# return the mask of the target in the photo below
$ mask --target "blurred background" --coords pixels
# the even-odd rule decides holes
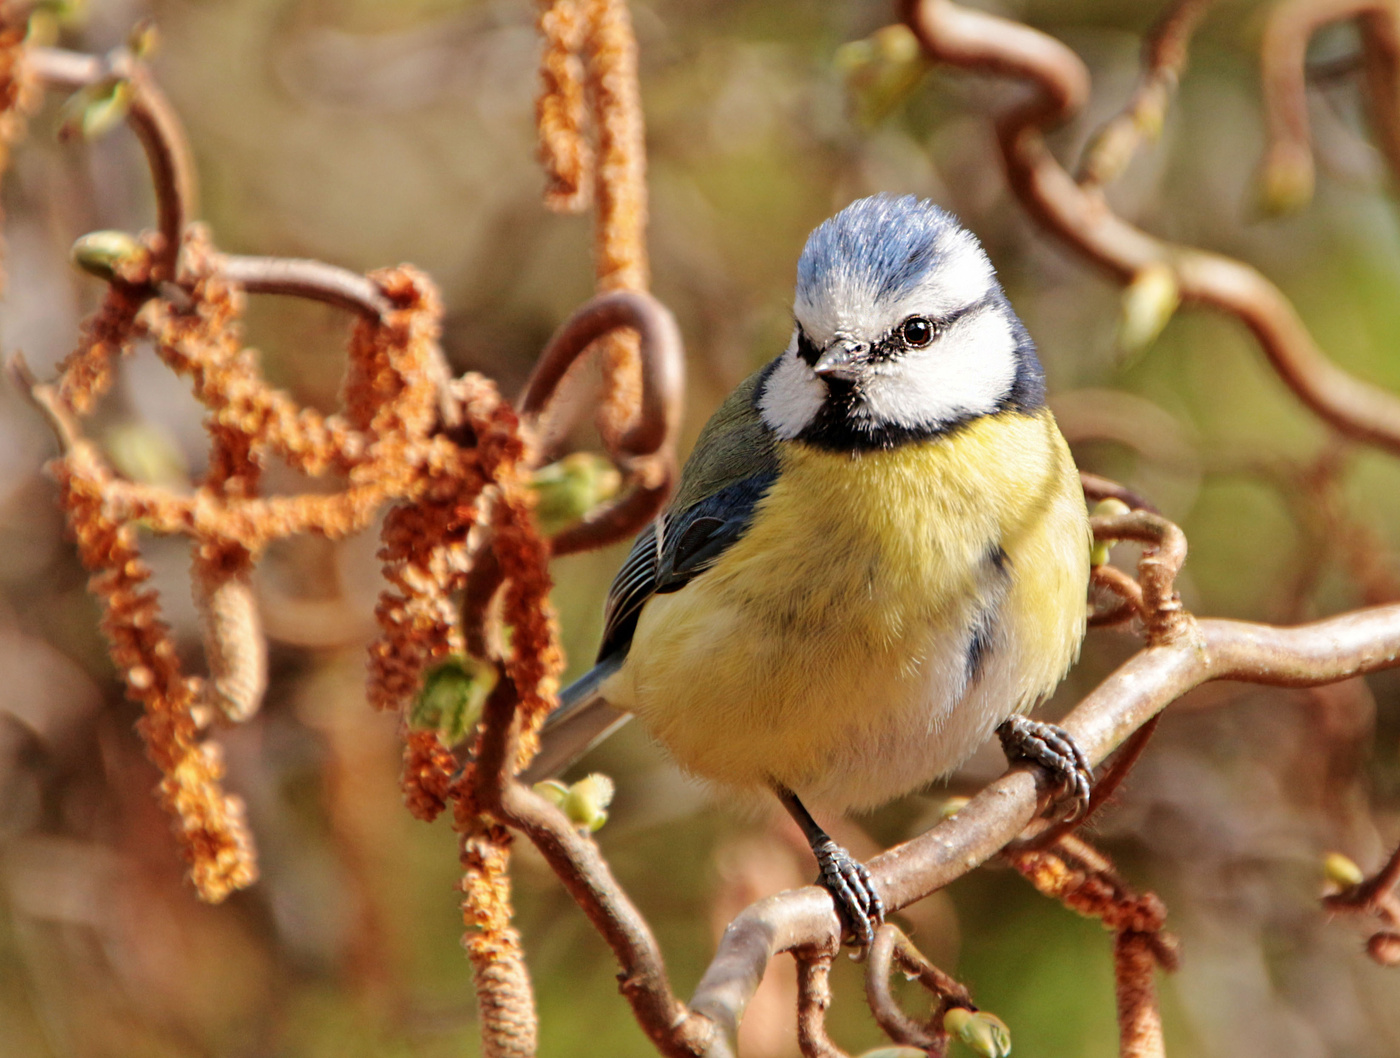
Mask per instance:
[[[274,548],[257,582],[272,649],[272,681],[261,715],[224,735],[231,789],[246,799],[260,852],[261,883],[213,908],[191,893],[123,699],[43,466],[54,445],[37,416],[7,387],[0,397],[0,1047],[4,1056],[442,1056],[478,1053],[470,968],[460,949],[455,840],[446,823],[418,824],[399,805],[395,721],[366,707],[362,685],[378,580],[374,533],[334,545],[308,538]],[[686,442],[733,385],[786,344],[795,261],[810,228],[855,197],[881,190],[926,195],[954,211],[981,237],[1043,354],[1054,405],[1082,466],[1130,483],[1186,529],[1192,549],[1180,587],[1195,613],[1289,622],[1400,597],[1400,461],[1340,444],[1276,379],[1241,326],[1208,312],[1181,311],[1151,347],[1128,354],[1117,341],[1120,289],[1035,229],[1006,190],[987,115],[1019,90],[993,80],[937,70],[878,123],[853,109],[835,52],[894,19],[891,5],[860,0],[654,0],[634,3],[648,132],[653,289],[680,317],[689,361]],[[60,43],[102,52],[148,14],[162,33],[154,70],[189,128],[215,242],[228,251],[314,257],[362,271],[409,260],[433,274],[447,302],[444,347],[456,369],[485,371],[514,393],[549,333],[591,291],[590,220],[545,212],[532,123],[538,44],[526,0],[90,0]],[[1169,1054],[1190,1056],[1382,1056],[1400,1054],[1400,975],[1365,958],[1361,927],[1319,911],[1323,854],[1339,849],[1371,872],[1400,835],[1400,675],[1300,692],[1220,684],[1173,705],[1127,787],[1092,829],[1135,886],[1160,892],[1183,943],[1183,970],[1161,984]],[[1349,28],[1322,33],[1310,52],[1319,177],[1315,201],[1287,219],[1264,218],[1253,188],[1263,140],[1257,54],[1268,3],[1225,0],[1206,18],[1161,143],[1141,151],[1110,200],[1149,231],[1244,258],[1283,286],[1330,357],[1359,376],[1400,392],[1400,243],[1392,187],[1361,120]],[[586,762],[619,782],[602,849],[658,933],[680,995],[693,989],[724,923],[751,900],[814,876],[808,852],[778,818],[718,807],[630,728]],[[1110,934],[1037,894],[1015,873],[989,865],[900,916],[918,944],[1011,1026],[1017,1055],[1116,1055]],[[56,143],[58,99],[48,99],[4,180],[7,289],[0,310],[0,345],[50,377],[101,290],[66,262],[72,240],[91,229],[151,227],[154,212],[141,153],[125,128],[92,145]],[[548,1055],[651,1054],[617,988],[610,954],[532,850],[517,845],[515,891]],[[203,472],[201,409],[147,350],[133,357],[90,430],[127,471],[170,482]],[[1096,88],[1085,117],[1053,138],[1067,160],[1133,90],[1142,35],[1162,5],[1131,0],[1007,0],[994,8],[1062,38],[1090,64]],[[276,297],[252,300],[246,330],[268,376],[306,405],[334,409],[349,321],[334,310]],[[556,562],[556,596],[573,673],[588,666],[600,627],[601,602],[623,548]],[[859,855],[930,826],[948,793],[970,793],[1004,766],[990,749],[949,784],[832,828]],[[742,1043],[752,1058],[794,1055],[792,961],[781,959],[747,1015]],[[201,664],[182,542],[147,540],[167,615],[194,670]],[[1091,632],[1080,663],[1046,712],[1064,711],[1138,646],[1127,631]],[[879,1044],[855,967],[839,960],[832,1032],[853,1052]]]

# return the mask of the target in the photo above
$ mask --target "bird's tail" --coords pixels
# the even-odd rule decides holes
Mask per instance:
[[[547,717],[541,732],[541,749],[525,770],[517,777],[528,784],[551,778],[564,770],[595,745],[602,741],[630,719],[631,714],[616,712],[599,693],[600,686],[622,665],[623,657],[615,656],[599,663],[560,693],[560,705]]]

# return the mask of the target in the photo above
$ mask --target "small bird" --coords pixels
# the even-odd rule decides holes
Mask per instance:
[[[770,788],[804,831],[842,919],[859,942],[869,943],[885,912],[867,871],[817,825],[805,804],[832,811],[871,809],[950,773],[996,730],[1009,757],[1028,758],[1050,768],[1082,810],[1089,794],[1089,766],[1064,731],[1023,716],[1055,688],[1077,655],[1085,629],[1091,542],[1085,502],[1071,454],[1044,400],[1044,377],[1031,338],[1009,304],[981,245],[947,211],[913,196],[876,195],[853,203],[812,232],[798,262],[793,335],[782,354],[740,384],[702,429],[670,505],[638,538],[611,587],[597,665],[563,693],[528,779],[554,774],[632,713],[686,771],[723,789]]]

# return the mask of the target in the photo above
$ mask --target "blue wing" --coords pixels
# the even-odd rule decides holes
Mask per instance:
[[[693,578],[707,569],[746,532],[757,506],[774,479],[775,472],[766,472],[734,483],[682,511],[665,513],[639,535],[610,589],[605,610],[605,628],[598,656],[599,662],[627,654],[641,609],[652,595],[679,591]]]

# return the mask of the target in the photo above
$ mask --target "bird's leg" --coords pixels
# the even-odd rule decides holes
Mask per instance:
[[[1005,721],[997,730],[1005,754],[1009,761],[1025,760],[1041,765],[1063,789],[1065,799],[1071,803],[1071,819],[1078,819],[1088,811],[1091,793],[1092,771],[1083,753],[1070,735],[1058,726],[1017,715]]]
[[[795,794],[781,785],[774,784],[773,789],[787,811],[802,830],[819,865],[818,883],[831,893],[839,915],[861,945],[868,946],[872,943],[875,931],[884,921],[884,905],[873,885],[868,870],[824,832]]]

